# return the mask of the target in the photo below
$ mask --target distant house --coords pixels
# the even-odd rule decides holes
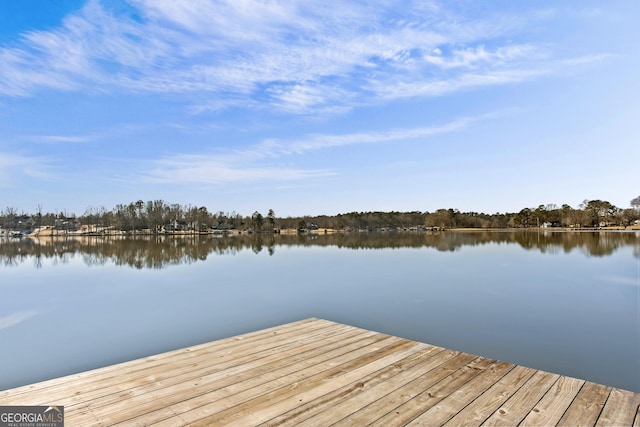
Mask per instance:
[[[164,226],[164,230],[165,232],[169,232],[186,231],[187,229],[187,223],[184,221],[173,220]]]
[[[62,217],[55,219],[54,224],[54,229],[58,230],[73,231],[77,231],[81,229],[81,222],[74,217]]]
[[[22,215],[16,217],[11,221],[7,224],[7,228],[23,232],[29,232],[33,230],[36,226],[36,221],[31,217],[26,215]]]

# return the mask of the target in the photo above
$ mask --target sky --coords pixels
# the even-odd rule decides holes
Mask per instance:
[[[490,213],[509,212],[550,204],[578,206],[583,200],[602,199],[624,209],[640,194],[640,2],[636,1],[473,1],[189,0],[23,0],[0,2],[0,209],[83,214],[87,209],[161,199],[169,203],[207,207],[212,212],[235,212],[245,215],[273,209],[277,216],[327,215],[356,211],[434,211],[441,208]]]

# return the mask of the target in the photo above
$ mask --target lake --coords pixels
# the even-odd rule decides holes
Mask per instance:
[[[640,392],[640,232],[475,231],[471,232],[381,233],[177,237],[40,239],[0,239],[0,390],[311,317],[322,318],[470,353]]]

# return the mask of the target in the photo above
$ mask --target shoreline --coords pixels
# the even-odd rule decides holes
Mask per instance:
[[[221,238],[227,236],[274,235],[302,235],[306,234],[313,235],[344,234],[371,233],[384,233],[388,234],[399,233],[421,234],[445,232],[558,232],[636,232],[640,231],[640,224],[626,227],[619,226],[592,228],[582,227],[578,228],[568,227],[540,227],[518,228],[423,228],[416,227],[397,229],[386,228],[376,229],[340,229],[322,228],[311,230],[299,230],[294,228],[276,229],[272,231],[263,231],[257,232],[250,230],[217,230],[197,232],[193,231],[183,231],[153,232],[149,230],[130,231],[114,230],[86,231],[88,229],[75,231],[67,230],[57,230],[49,227],[29,233],[16,232],[7,230],[0,230],[0,238],[7,239],[32,238],[56,238],[79,237],[133,237],[170,236],[185,237],[208,236]]]

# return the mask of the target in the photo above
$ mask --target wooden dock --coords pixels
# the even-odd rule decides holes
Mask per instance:
[[[163,426],[213,426],[222,425],[245,426],[373,426],[496,425],[568,425],[640,426],[640,394],[596,384],[319,319],[308,319],[276,327],[0,392],[0,405],[64,405],[66,426],[122,425]]]

